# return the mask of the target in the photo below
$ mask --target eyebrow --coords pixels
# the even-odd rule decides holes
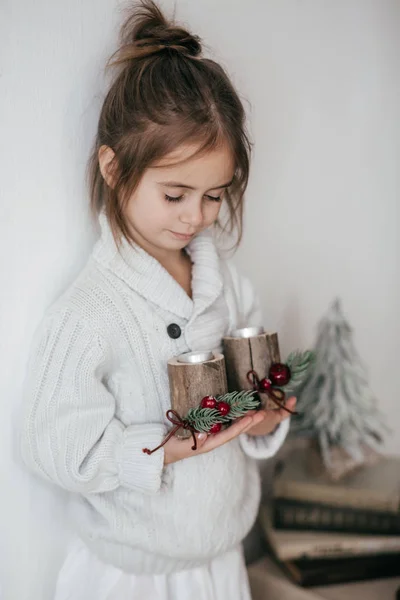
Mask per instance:
[[[188,189],[194,190],[195,188],[191,186],[181,183],[174,181],[165,181],[161,182],[157,182],[161,185],[163,185],[168,187],[172,187]],[[226,188],[230,186],[232,184],[233,180],[233,178],[231,181],[225,184],[214,186],[209,188],[210,190]]]

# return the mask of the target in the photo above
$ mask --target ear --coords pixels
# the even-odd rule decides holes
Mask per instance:
[[[99,167],[102,175],[105,181],[109,187],[113,188],[115,184],[115,171],[116,165],[114,161],[115,153],[109,146],[103,145],[99,149],[98,153]]]

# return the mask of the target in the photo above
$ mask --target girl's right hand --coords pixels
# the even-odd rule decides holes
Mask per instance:
[[[192,451],[193,441],[192,435],[189,439],[182,439],[172,436],[164,446],[164,464],[168,465],[183,459],[201,454],[206,453],[230,441],[263,421],[265,417],[265,411],[250,411],[245,416],[237,420],[229,427],[216,434],[208,434],[204,433],[196,434],[197,444],[197,449]]]

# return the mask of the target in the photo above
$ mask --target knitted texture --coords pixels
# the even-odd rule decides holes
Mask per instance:
[[[165,416],[170,404],[167,361],[178,354],[196,350],[221,350],[221,339],[236,327],[261,324],[259,307],[249,281],[239,276],[234,266],[219,256],[209,231],[202,232],[186,247],[192,261],[192,300],[160,263],[139,247],[132,248],[126,241],[118,252],[105,216],[100,214],[101,234],[85,267],[70,287],[47,311],[35,334],[24,389],[24,418],[22,430],[22,454],[27,465],[36,473],[71,492],[71,521],[86,544],[104,561],[134,574],[166,573],[198,565],[234,547],[243,539],[254,523],[260,498],[259,470],[253,458],[268,458],[277,451],[288,431],[288,419],[271,435],[256,439],[245,435],[209,453],[192,457],[164,467],[164,449],[149,456],[142,452],[142,447],[155,447],[161,442],[170,425]],[[166,329],[172,322],[180,326],[182,333],[176,340],[169,337]]]

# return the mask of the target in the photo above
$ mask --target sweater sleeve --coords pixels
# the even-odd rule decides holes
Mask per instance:
[[[157,493],[161,487],[164,458],[163,449],[149,456],[141,452],[144,446],[155,447],[161,442],[167,430],[163,423],[135,424],[127,427],[115,416],[116,408],[115,400],[104,383],[105,370],[111,355],[103,340],[74,314],[66,312],[46,317],[36,332],[32,346],[24,385],[23,414],[21,434],[21,451],[23,460],[31,470],[69,491],[85,494],[108,492],[122,486],[141,492],[151,494]]]
[[[237,327],[258,326],[264,326],[263,317],[260,300],[249,279],[240,274],[234,265],[231,263],[229,264],[237,308],[237,314],[238,320]],[[256,459],[264,459],[272,457],[279,449],[283,443],[288,433],[289,429],[290,420],[288,419],[280,423],[274,432],[264,436],[252,436],[245,434],[239,436],[242,449],[249,456]]]

